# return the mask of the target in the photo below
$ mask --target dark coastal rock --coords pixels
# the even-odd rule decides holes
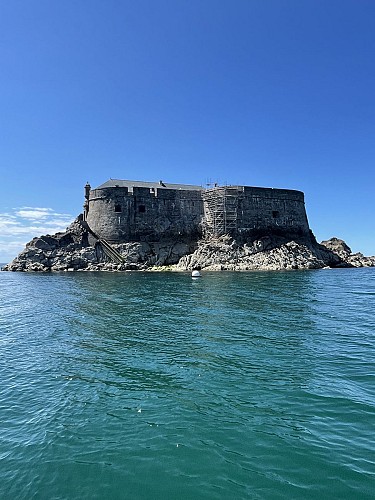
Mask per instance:
[[[365,257],[360,253],[352,254],[351,250],[343,240],[333,238],[318,244],[312,235],[296,241],[273,235],[266,235],[244,243],[239,243],[234,239],[226,235],[221,237],[189,242],[172,240],[153,242],[131,242],[111,245],[122,256],[122,262],[113,262],[100,242],[94,239],[89,240],[89,234],[77,219],[64,232],[35,238],[28,243],[23,251],[2,270],[43,272],[54,271],[115,271],[160,269],[167,268],[179,271],[197,268],[209,270],[282,270],[315,269],[330,267],[360,267],[375,266],[375,257]]]
[[[321,243],[324,247],[331,251],[343,259],[347,258],[352,252],[349,246],[342,240],[338,238],[334,237],[329,240],[323,241]]]
[[[35,271],[44,272],[54,270],[65,270],[73,266],[74,269],[84,268],[87,264],[85,259],[80,259],[80,253],[87,245],[87,235],[81,226],[78,221],[74,221],[65,232],[61,232],[54,235],[47,235],[35,238],[26,244],[25,248],[13,261],[3,268],[3,270],[16,271]]]
[[[35,238],[28,244],[29,246],[37,248],[41,250],[45,250],[49,251],[50,250],[58,247],[59,241],[59,240],[53,237],[49,236],[43,236],[39,238]]]
[[[115,263],[109,258],[100,242],[91,237],[94,245],[89,246],[89,234],[77,219],[69,226],[65,232],[34,238],[27,244],[25,249],[10,263],[3,268],[3,270],[14,271],[32,271],[36,272],[59,271],[74,271],[83,270],[92,271],[103,270],[110,271],[145,270],[154,267],[169,266],[177,263],[181,257],[195,250],[196,242],[190,244],[180,241],[161,241],[149,243],[145,242],[133,242],[111,245],[123,257],[123,263]]]
[[[330,263],[329,265],[333,264],[332,267],[375,267],[375,256],[366,257],[361,253],[357,253],[353,254],[349,246],[341,239],[334,237],[329,240],[322,241],[320,247],[321,252],[325,255],[326,261]]]
[[[184,270],[191,270],[198,267],[208,270],[277,270],[316,269],[330,267],[365,267],[375,266],[375,257],[365,257],[360,253],[352,254],[350,249],[343,240],[336,238],[318,244],[314,237],[302,239],[301,241],[289,241],[271,235],[255,240],[251,243],[240,245],[234,240],[227,236],[212,241],[200,241],[197,249],[194,253],[184,256],[176,268]]]
[[[269,237],[256,240],[251,244],[238,245],[235,240],[227,237],[223,237],[215,241],[201,241],[197,249],[193,254],[183,257],[178,264],[178,268],[186,270],[191,270],[198,267],[208,270],[281,270],[304,269],[315,269],[325,267],[325,262],[318,257],[308,246],[293,241],[287,242],[279,242],[279,245]]]

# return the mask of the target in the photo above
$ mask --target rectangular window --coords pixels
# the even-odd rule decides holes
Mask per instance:
[[[145,213],[146,209],[145,205],[139,205],[138,208],[139,213]]]
[[[272,211],[272,217],[274,218],[278,218],[280,215],[279,211]]]
[[[117,213],[121,213],[122,211],[121,205],[117,204],[115,206],[115,212]]]

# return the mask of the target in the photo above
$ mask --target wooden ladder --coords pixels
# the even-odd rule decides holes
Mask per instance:
[[[82,227],[94,237],[101,245],[105,254],[110,258],[113,262],[121,264],[125,263],[124,257],[106,240],[100,237],[91,229],[86,221],[78,221]]]

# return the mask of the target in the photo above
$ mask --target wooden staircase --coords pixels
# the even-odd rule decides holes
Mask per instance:
[[[89,233],[99,242],[102,247],[104,252],[112,261],[116,263],[121,264],[125,263],[125,259],[123,257],[108,241],[103,238],[101,238],[91,229],[86,221],[78,221],[83,228]]]

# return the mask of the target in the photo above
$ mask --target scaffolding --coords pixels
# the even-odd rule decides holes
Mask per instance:
[[[226,234],[230,235],[236,233],[238,222],[238,203],[240,195],[237,187],[220,187],[216,186],[206,190],[203,195],[205,218],[204,228],[207,236],[214,237],[219,237]]]

